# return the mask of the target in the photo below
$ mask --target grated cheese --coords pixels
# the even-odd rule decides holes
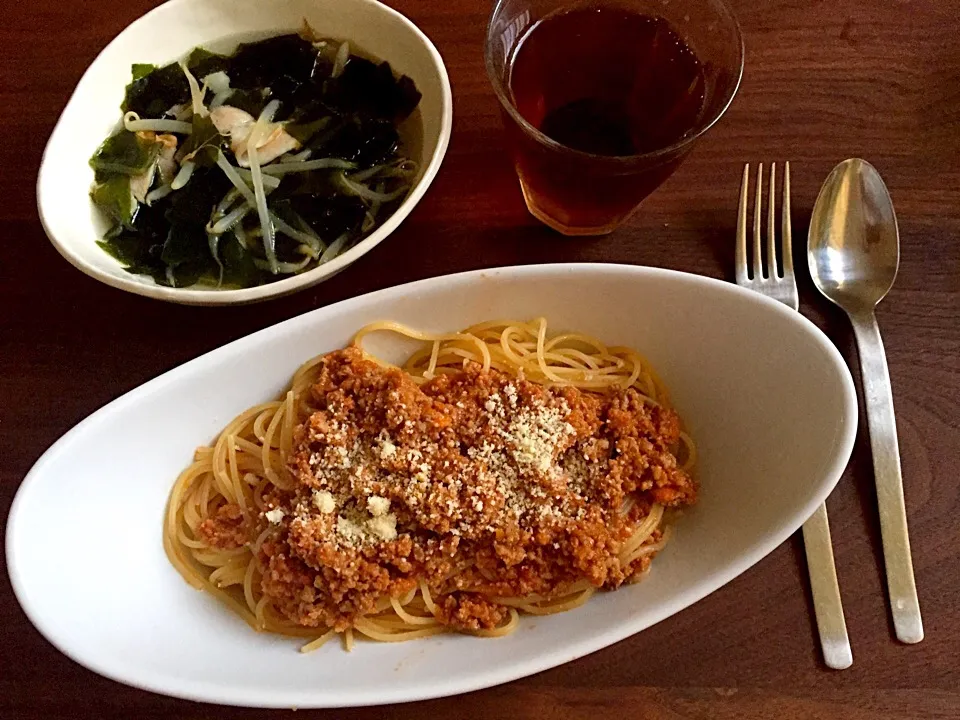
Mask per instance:
[[[396,524],[397,520],[395,514],[385,514],[375,517],[367,522],[367,527],[370,532],[382,540],[387,541],[394,540],[397,536]]]
[[[350,544],[362,544],[366,537],[366,534],[362,526],[347,518],[339,515],[336,522],[336,533]]]
[[[329,514],[333,513],[336,507],[336,504],[332,494],[327,491],[320,491],[314,490],[312,495],[313,503],[320,512],[324,514]]]
[[[375,517],[386,515],[390,507],[390,500],[381,496],[373,495],[367,498],[367,508],[371,515]]]

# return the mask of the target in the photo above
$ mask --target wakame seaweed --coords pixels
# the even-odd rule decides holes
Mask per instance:
[[[357,58],[345,66],[344,71],[336,78],[329,81],[329,99],[334,107],[345,113],[401,121],[413,111],[419,102],[421,95],[411,80],[405,76],[397,80],[388,62],[377,64],[363,58]]]
[[[162,117],[170,108],[190,101],[190,88],[182,69],[177,63],[172,63],[138,76],[138,70],[142,73],[144,66],[136,63],[132,70],[133,80],[127,87],[121,108],[123,112],[134,111],[141,117]]]
[[[236,88],[248,90],[270,88],[272,96],[282,100],[289,100],[300,86],[307,82],[313,77],[315,69],[324,69],[329,76],[333,64],[320,63],[320,54],[312,43],[295,34],[290,34],[267,39],[259,42],[241,44],[233,56],[230,68],[231,79]]]
[[[147,170],[157,159],[159,148],[156,143],[129,132],[121,132],[110,137],[102,143],[90,161],[98,180],[105,180],[114,175],[136,176]]]
[[[240,45],[228,56],[197,47],[182,61],[160,66],[135,64],[122,103],[123,125],[100,145],[90,162],[96,177],[90,196],[112,225],[99,244],[133,273],[148,275],[160,284],[179,287],[200,283],[224,287],[248,287],[274,281],[325,263],[370,233],[402,203],[416,173],[416,164],[404,156],[399,124],[414,111],[421,97],[410,77],[395,75],[389,64],[351,54],[342,41],[319,39],[307,25],[302,34],[286,34]]]

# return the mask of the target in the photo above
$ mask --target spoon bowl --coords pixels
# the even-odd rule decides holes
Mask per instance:
[[[899,262],[899,245],[898,228],[891,198],[879,172],[865,160],[855,158],[844,161],[834,168],[822,186],[812,214],[809,233],[808,255],[809,271],[817,287],[828,299],[849,312],[871,310],[888,293],[896,278]]]

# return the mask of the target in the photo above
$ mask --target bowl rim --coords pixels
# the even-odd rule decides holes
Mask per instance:
[[[398,11],[377,0],[352,0],[355,4],[375,6],[375,11],[392,17],[407,27],[425,48],[433,63],[441,87],[441,108],[440,131],[436,146],[419,180],[410,190],[401,204],[381,226],[347,251],[327,263],[297,275],[264,285],[239,289],[210,289],[178,288],[146,283],[133,274],[128,277],[113,274],[86,260],[72,249],[73,244],[57,236],[48,217],[54,214],[49,198],[51,191],[45,186],[56,167],[50,156],[53,141],[65,131],[64,124],[68,111],[79,102],[78,93],[88,80],[92,70],[106,53],[127,33],[147,24],[160,12],[169,12],[172,6],[190,3],[197,0],[168,0],[138,17],[125,27],[102,49],[88,66],[72,91],[45,145],[36,181],[37,206],[40,222],[47,237],[60,254],[75,267],[90,277],[117,289],[164,301],[190,305],[224,306],[253,303],[287,295],[314,285],[334,275],[374,248],[395,230],[421,200],[437,174],[447,151],[452,131],[453,109],[451,86],[447,70],[441,55],[430,39],[414,22]]]

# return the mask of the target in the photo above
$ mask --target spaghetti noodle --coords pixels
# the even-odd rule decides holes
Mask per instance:
[[[216,596],[255,629],[305,638],[304,653],[340,634],[349,650],[357,635],[391,643],[455,630],[492,638],[514,631],[522,614],[547,615],[579,607],[597,590],[639,580],[668,539],[670,509],[694,502],[697,490],[688,473],[695,461],[694,443],[680,429],[661,382],[645,359],[631,348],[611,347],[578,332],[549,336],[545,319],[529,322],[491,321],[451,334],[427,334],[390,321],[362,327],[350,349],[317,357],[300,366],[283,398],[250,408],[227,425],[212,446],[197,448],[194,461],[178,478],[170,495],[163,536],[167,556],[187,582]],[[360,352],[364,338],[375,332],[393,332],[425,343],[397,370]]]

